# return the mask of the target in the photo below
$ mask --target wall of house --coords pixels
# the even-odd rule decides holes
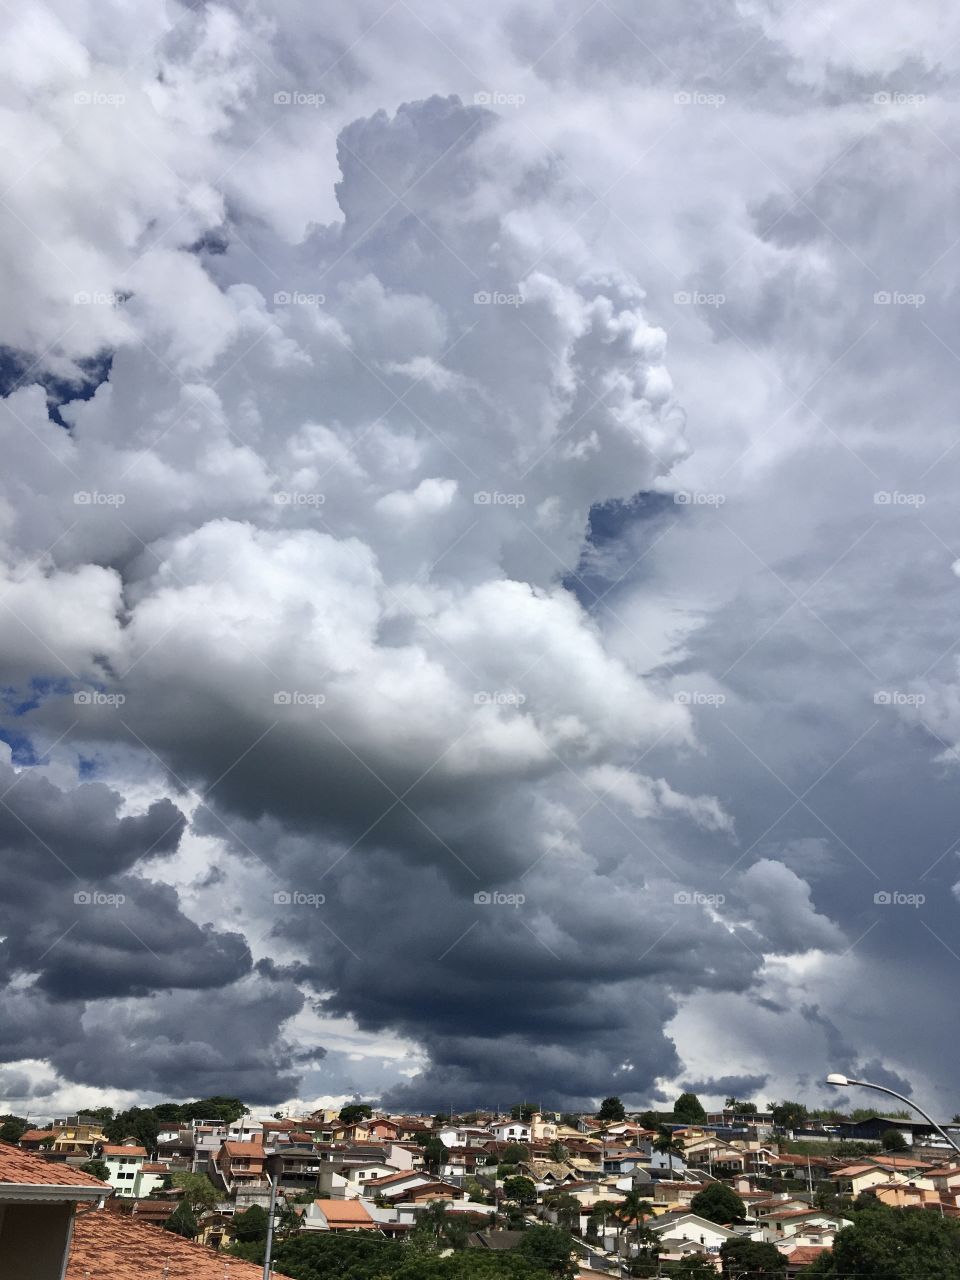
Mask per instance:
[[[73,1209],[71,1204],[6,1204],[0,1224],[0,1275],[15,1280],[61,1280]]]

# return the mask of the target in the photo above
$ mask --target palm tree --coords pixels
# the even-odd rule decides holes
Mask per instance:
[[[582,1207],[579,1200],[568,1192],[560,1190],[550,1192],[544,1196],[544,1206],[556,1212],[558,1225],[570,1230],[579,1222],[579,1217]]]
[[[661,1154],[666,1154],[668,1158],[668,1167],[671,1181],[673,1177],[673,1156],[683,1157],[685,1153],[684,1147],[676,1141],[673,1134],[669,1129],[663,1128],[652,1144],[654,1150]]]
[[[447,1223],[447,1210],[450,1202],[446,1200],[434,1200],[425,1205],[416,1211],[416,1230],[432,1237],[437,1242],[444,1236]]]
[[[637,1249],[639,1257],[646,1229],[643,1221],[646,1216],[652,1213],[652,1204],[637,1190],[633,1189],[625,1193],[617,1208],[616,1218],[626,1227],[633,1223],[635,1228]]]

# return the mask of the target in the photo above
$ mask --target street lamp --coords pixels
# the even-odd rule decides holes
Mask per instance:
[[[885,1093],[904,1103],[924,1117],[954,1150],[960,1155],[960,1147],[928,1113],[921,1108],[918,1104],[887,1087],[850,1078],[840,1073],[829,1073],[826,1078],[826,1083],[838,1087],[854,1086],[871,1089]]]

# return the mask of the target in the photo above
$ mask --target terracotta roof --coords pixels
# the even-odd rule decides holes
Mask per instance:
[[[59,1135],[59,1131],[51,1130],[27,1130],[20,1136],[19,1142],[27,1141],[31,1142],[54,1141]]]
[[[76,1217],[65,1280],[224,1280],[225,1257],[210,1248],[186,1240],[175,1234],[141,1221],[134,1216],[120,1215],[103,1211],[93,1211]],[[230,1280],[262,1280],[262,1267],[232,1257],[229,1262]]]
[[[376,1226],[366,1208],[358,1199],[341,1200],[323,1199],[318,1199],[314,1202],[322,1212],[330,1227],[345,1226],[375,1229]]]
[[[830,1251],[829,1246],[798,1246],[785,1255],[792,1266],[795,1266],[801,1263],[805,1265],[814,1261],[822,1254]]]
[[[264,1148],[259,1143],[247,1142],[226,1141],[222,1144],[227,1156],[234,1157],[265,1158]]]
[[[145,1163],[142,1167],[142,1172],[147,1173],[153,1173],[165,1175],[171,1172],[169,1168],[165,1165],[157,1163]]]
[[[148,1153],[145,1148],[134,1145],[104,1145],[102,1148],[102,1154],[108,1157],[121,1156],[146,1158]]]
[[[49,1161],[37,1155],[0,1142],[0,1184],[10,1184],[28,1186],[78,1186],[102,1188],[107,1195],[112,1190],[108,1184],[70,1165]]]

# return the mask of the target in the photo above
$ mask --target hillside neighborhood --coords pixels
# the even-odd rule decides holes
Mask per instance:
[[[428,1254],[447,1269],[402,1271],[402,1275],[671,1276],[828,1274],[834,1244],[867,1211],[887,1211],[886,1222],[939,1221],[960,1232],[960,1160],[934,1126],[898,1115],[808,1116],[800,1104],[784,1102],[765,1111],[733,1099],[719,1112],[707,1113],[693,1094],[683,1094],[671,1112],[627,1114],[619,1099],[608,1097],[594,1115],[559,1114],[520,1104],[507,1111],[426,1116],[389,1114],[361,1102],[299,1115],[257,1116],[235,1099],[209,1099],[192,1115],[190,1105],[66,1116],[34,1128],[18,1117],[0,1116],[0,1256],[16,1276],[93,1280],[251,1277],[262,1274],[268,1224],[272,1230],[275,1275],[339,1275],[351,1253],[408,1261]],[[960,1137],[960,1122],[946,1129]]]

